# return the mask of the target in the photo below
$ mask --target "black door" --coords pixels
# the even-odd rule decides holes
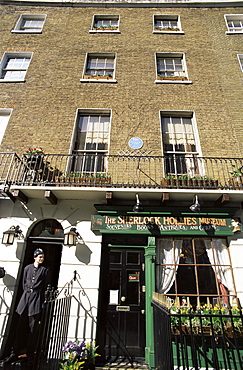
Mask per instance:
[[[105,339],[105,358],[111,358],[118,357],[127,358],[130,360],[135,358],[144,357],[145,341],[145,303],[144,268],[144,250],[137,248],[111,248],[108,253],[108,278],[106,292],[103,296],[107,296],[106,308]]]

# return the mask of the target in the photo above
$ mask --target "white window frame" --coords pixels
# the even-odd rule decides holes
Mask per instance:
[[[120,16],[118,15],[106,15],[94,14],[93,17],[91,27],[92,28],[88,31],[91,33],[120,33],[119,29],[120,21]],[[103,21],[107,20],[112,21],[112,20],[117,21],[117,28],[115,29],[105,29],[107,28],[101,29],[96,29],[95,25],[97,21],[98,20]]]
[[[116,66],[116,53],[113,53],[110,52],[106,53],[86,53],[83,74],[81,79],[79,80],[82,82],[91,82],[110,83],[115,83],[117,82],[115,78]],[[105,58],[114,60],[114,63],[112,77],[107,77],[96,75],[89,75],[86,73],[88,64],[88,62],[90,58],[98,58],[103,59]]]
[[[6,130],[10,117],[12,113],[12,110],[14,109],[4,108],[0,108],[0,117],[1,117],[5,116],[9,118],[3,123],[5,124],[1,123],[0,130],[0,145],[1,143]]]
[[[111,109],[101,108],[78,108],[76,112],[75,122],[73,132],[70,149],[70,154],[73,154],[75,150],[74,148],[76,137],[77,129],[79,122],[79,118],[82,116],[86,116],[93,115],[97,116],[108,115],[110,119],[109,133],[108,146],[107,150],[103,150],[99,151],[102,153],[102,152],[107,154],[108,156],[110,149],[110,141],[111,137],[110,132],[111,134],[112,115],[112,111]],[[105,165],[105,169],[104,173],[108,174],[108,159]],[[77,150],[81,153],[87,153],[88,151],[89,150]],[[69,171],[71,166],[69,162],[66,170]],[[94,152],[94,150],[89,151]],[[96,152],[99,152],[97,149]]]
[[[180,15],[162,15],[154,14],[153,17],[153,33],[162,34],[160,33],[173,34],[184,34],[184,32],[182,30],[180,18]],[[162,21],[176,21],[177,23],[177,29],[155,29],[155,24],[157,20]]]
[[[188,75],[187,68],[186,64],[185,53],[181,52],[168,53],[164,53],[158,52],[159,53],[155,53],[155,62],[156,78],[155,83],[169,83],[190,84],[193,82],[189,80]],[[175,58],[180,58],[182,62],[183,69],[184,70],[180,72],[175,71],[175,76],[168,77],[159,79],[158,72],[157,63],[158,59],[173,59]]]
[[[238,59],[240,64],[241,70],[243,73],[243,54],[237,54]]]
[[[25,77],[31,61],[33,54],[32,52],[5,52],[0,63],[0,82],[25,82]],[[22,70],[26,71],[22,79],[9,79],[1,78],[3,70],[4,70],[8,60],[13,58],[27,58],[29,59],[29,63],[27,68]]]
[[[165,156],[167,153],[164,152],[163,147],[163,138],[162,121],[162,117],[166,117],[191,118],[193,132],[194,136],[195,144],[197,150],[196,150],[195,154],[197,154],[197,157],[202,157],[202,153],[199,136],[198,130],[196,122],[195,112],[193,111],[170,111],[160,110],[159,113],[160,126],[161,144],[162,155]],[[203,162],[199,162],[199,170],[200,176],[204,176],[205,174],[204,165],[203,167]],[[188,169],[188,175],[192,177],[195,175],[198,176],[198,174],[194,173],[193,169]],[[178,155],[183,155],[187,152],[183,152],[179,153],[178,151]],[[164,175],[166,175],[165,170],[165,166],[163,166]],[[189,158],[189,163],[191,163],[190,159]]]
[[[224,16],[227,28],[226,34],[239,34],[243,33],[243,14],[225,14]],[[232,30],[230,29],[228,25],[228,21],[232,21],[236,20],[241,22],[241,24],[240,31],[239,28],[232,28]]]
[[[45,14],[21,14],[16,24],[14,29],[10,32],[15,33],[42,33],[42,32],[47,15]],[[43,21],[42,28],[41,26],[38,30],[35,28],[32,29],[34,30],[28,29],[21,29],[22,25],[25,20],[39,20]]]

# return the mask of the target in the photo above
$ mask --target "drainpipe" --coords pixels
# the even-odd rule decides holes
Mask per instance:
[[[151,304],[152,302],[152,294],[155,290],[155,264],[156,254],[155,237],[148,237],[148,246],[145,247],[145,284],[146,288],[145,297],[146,331],[146,339],[145,356],[145,360],[153,370],[155,368],[154,353],[154,335],[153,312],[153,308]]]

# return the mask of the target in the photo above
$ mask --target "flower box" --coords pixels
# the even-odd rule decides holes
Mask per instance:
[[[171,77],[167,76],[169,77],[165,76],[157,76],[157,79],[160,80],[166,80],[181,81],[186,81],[189,79],[185,76],[169,76]]]
[[[100,80],[102,79],[109,80],[114,78],[111,76],[104,75],[100,76],[96,75],[84,75],[84,79],[91,79]]]
[[[176,177],[161,178],[161,185],[165,187],[174,188],[182,187],[193,188],[217,188],[218,186],[218,180],[210,179],[199,179],[195,177],[196,178],[180,178],[180,176]]]
[[[55,180],[56,186],[95,186],[102,187],[109,186],[111,182],[111,177],[102,177],[96,176],[98,177],[86,176],[59,176],[55,176]]]

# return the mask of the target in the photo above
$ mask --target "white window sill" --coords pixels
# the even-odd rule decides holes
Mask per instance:
[[[228,35],[237,34],[243,34],[243,31],[226,31],[225,33]]]
[[[169,84],[167,83],[172,84],[192,84],[192,81],[188,80],[155,80],[155,83],[161,84],[159,83],[165,84]]]
[[[0,79],[0,83],[12,83],[10,82],[15,83],[24,82],[27,80],[23,79],[14,80],[10,79],[12,80],[8,79]]]
[[[118,81],[115,79],[107,79],[91,78],[84,78],[80,79],[80,82],[85,82],[98,83],[96,82],[101,83],[115,83]]]
[[[160,33],[167,34],[184,34],[184,31],[174,31],[170,30],[168,31],[160,30],[162,31],[158,30],[154,30],[153,33],[158,34],[162,34]]]
[[[23,33],[28,34],[26,33],[31,34],[29,33],[33,34],[32,33],[34,34],[35,33],[39,34],[42,33],[42,30],[35,31],[31,31],[27,30],[29,31],[21,30],[11,30],[12,33]]]
[[[89,33],[120,33],[120,31],[118,30],[89,30]]]

